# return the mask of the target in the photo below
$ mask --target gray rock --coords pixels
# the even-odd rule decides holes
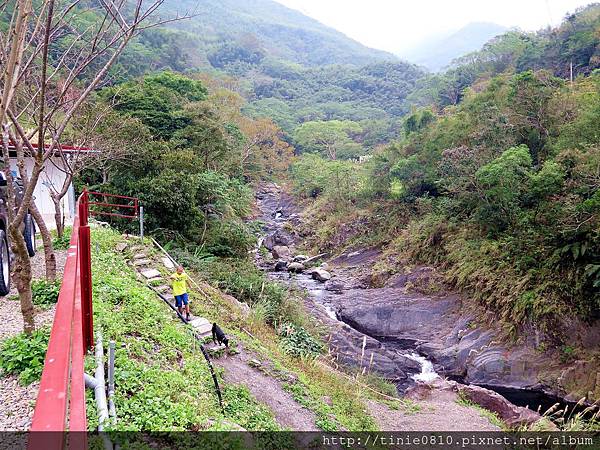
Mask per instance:
[[[300,254],[298,255],[296,255],[293,260],[295,262],[300,262],[300,263],[305,261],[308,260],[308,256]]]
[[[171,261],[171,259],[165,256],[165,257],[162,258],[162,262],[165,268],[169,269],[173,269],[175,268],[175,264]]]
[[[148,259],[135,259],[134,262],[134,266],[138,267],[151,265],[153,262],[152,260]]]
[[[299,273],[303,271],[304,271],[305,268],[304,265],[298,262],[293,262],[287,266],[289,272]]]
[[[289,247],[285,246],[275,246],[272,251],[272,254],[274,258],[279,259],[286,259],[290,258],[291,254]]]
[[[262,364],[259,360],[255,359],[251,359],[248,361],[248,365],[255,368],[259,368],[263,365]]]
[[[121,242],[117,244],[115,248],[116,248],[116,251],[121,252],[121,253],[125,251],[126,248],[127,250],[128,244],[124,242]]]
[[[279,272],[287,270],[287,262],[282,260],[279,260],[275,265],[274,270]]]
[[[145,278],[149,280],[154,278],[158,278],[161,277],[161,273],[158,270],[154,269],[149,269],[147,270],[143,270],[141,273]]]
[[[328,263],[324,262],[320,265],[320,268],[326,271],[330,270],[330,265]]]
[[[273,250],[275,246],[289,246],[293,244],[293,237],[283,230],[280,229],[266,236],[263,241],[263,245],[269,250]]]
[[[331,274],[325,270],[320,268],[318,268],[313,271],[311,275],[313,279],[314,279],[323,283],[331,279]]]
[[[458,392],[465,398],[472,402],[477,404],[486,409],[495,413],[510,427],[515,427],[532,424],[540,420],[541,415],[529,409],[517,406],[511,403],[501,395],[493,391],[478,386],[457,384],[456,387]]]

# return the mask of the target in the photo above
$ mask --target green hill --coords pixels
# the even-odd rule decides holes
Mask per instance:
[[[175,29],[186,31],[193,35],[195,44],[208,55],[214,55],[232,47],[248,48],[261,54],[309,66],[332,64],[349,64],[360,65],[383,61],[397,61],[397,57],[389,53],[369,48],[328,27],[313,19],[271,0],[168,0],[163,7],[164,12],[196,11],[196,15],[189,20],[177,22],[172,25]]]

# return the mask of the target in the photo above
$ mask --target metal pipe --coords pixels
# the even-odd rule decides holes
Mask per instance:
[[[86,373],[84,374],[85,386],[87,388],[93,390],[98,386],[98,382],[95,378],[90,375]]]
[[[144,239],[144,208],[143,206],[139,206],[139,216],[140,236],[142,243]]]
[[[109,344],[108,374],[108,402],[109,414],[114,425],[116,422],[116,410],[114,401],[115,389],[114,371],[115,367],[115,341],[111,340]]]
[[[104,424],[107,419],[109,414],[106,397],[106,389],[104,373],[104,354],[102,344],[102,339],[100,333],[98,333],[97,338],[95,352],[95,357],[97,366],[95,372],[95,377],[93,377],[88,374],[84,374],[85,384],[86,388],[94,390],[94,396],[98,413],[98,430],[100,433],[106,450],[114,450],[114,446],[106,434],[101,432],[104,430]]]
[[[97,338],[95,355],[97,367],[95,373],[95,378],[98,384],[96,388],[94,389],[96,402],[99,414],[98,421],[98,431],[103,431],[104,427],[104,423],[108,418],[108,409],[106,395],[106,390],[104,370],[104,353],[102,343],[102,338],[100,333],[98,333]]]

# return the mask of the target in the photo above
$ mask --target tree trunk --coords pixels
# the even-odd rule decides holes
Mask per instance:
[[[35,320],[34,322],[35,313],[32,298],[31,284],[32,276],[31,264],[27,250],[24,238],[19,227],[9,225],[8,229],[10,236],[11,248],[15,256],[15,263],[13,273],[13,279],[19,295],[20,304],[24,322],[24,332],[30,336],[35,330]]]
[[[56,257],[53,246],[51,234],[46,225],[42,216],[34,202],[32,202],[30,206],[30,211],[34,218],[40,232],[42,238],[45,258],[46,278],[49,281],[55,281],[57,273],[57,268]]]
[[[57,194],[50,194],[54,204],[55,214],[54,213],[57,234],[58,238],[62,238],[64,233],[64,223],[63,216],[60,204],[62,197]]]

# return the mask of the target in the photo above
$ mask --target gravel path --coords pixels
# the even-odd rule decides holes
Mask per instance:
[[[234,355],[225,355],[218,359],[213,360],[214,364],[225,369],[224,377],[226,382],[234,384],[242,384],[246,385],[255,398],[269,407],[273,412],[278,423],[285,428],[296,431],[313,431],[319,429],[315,424],[315,414],[295,401],[290,393],[283,389],[280,381],[268,375],[256,368],[251,367],[248,363],[255,355],[248,353],[238,344],[241,353]]]
[[[28,386],[20,385],[17,376],[0,377],[0,431],[24,431],[29,429],[40,382],[35,382]],[[0,342],[23,331],[23,321],[18,298],[13,298],[18,294],[14,288],[8,296],[0,297]],[[45,277],[45,259],[41,247],[32,259],[33,278],[36,279]],[[37,326],[51,325],[54,316],[55,306],[45,310],[37,309],[35,320]],[[56,251],[58,279],[62,277],[67,251]]]
[[[386,405],[372,400],[368,400],[368,411],[375,420],[382,431],[502,431],[477,409],[457,403],[458,397],[456,393],[444,390],[435,390],[429,398],[415,402],[419,408],[418,412],[408,413],[401,409],[395,410],[391,409]]]

